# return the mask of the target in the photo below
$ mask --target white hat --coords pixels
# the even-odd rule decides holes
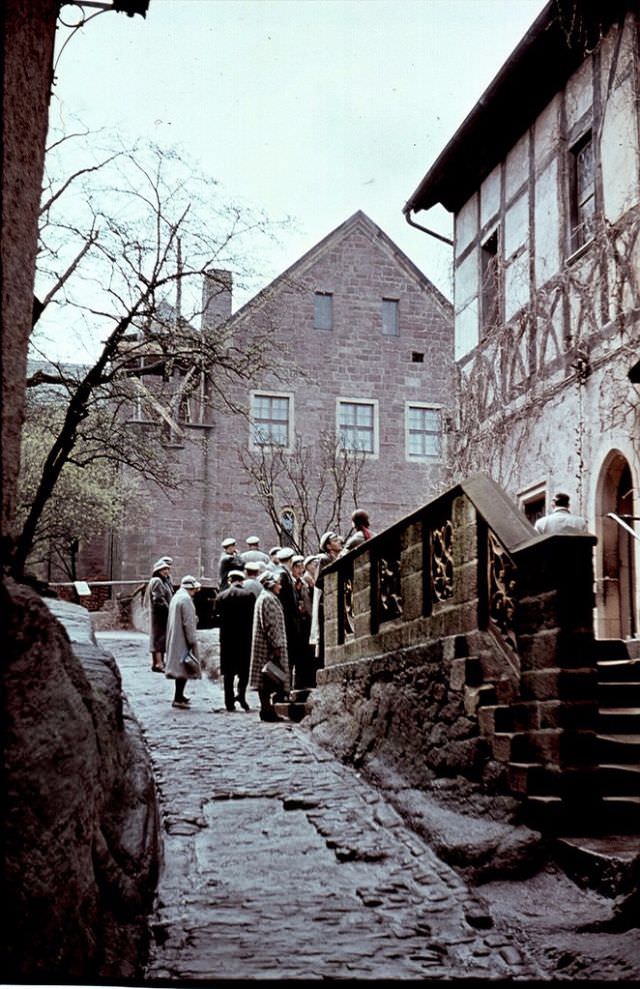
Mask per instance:
[[[330,530],[323,534],[320,540],[320,549],[324,551],[328,542],[339,538],[338,534]]]
[[[301,555],[294,555],[292,558],[292,564],[301,563],[305,562],[304,561],[304,557]]]
[[[161,558],[153,565],[152,574],[154,574],[158,571],[162,569],[169,568],[171,564],[167,562],[167,558]]]
[[[227,575],[227,578],[236,577],[244,580],[245,575],[244,572],[236,569],[231,569]]]
[[[202,586],[198,580],[194,577],[190,575],[185,575],[181,581],[181,587],[189,588],[198,589]]]
[[[246,539],[246,543],[249,545],[258,545],[260,541],[258,536],[251,536]]]
[[[289,546],[284,548],[280,549],[277,555],[278,560],[284,561],[289,559],[294,556],[294,551]]]
[[[165,561],[165,562],[167,566],[171,566],[173,564],[173,560],[174,559],[169,556],[165,556],[161,558]]]
[[[244,565],[245,571],[258,572],[262,569],[264,565],[259,561],[246,561]]]
[[[236,543],[235,539],[230,537],[223,540],[221,546],[222,544],[223,548],[227,548],[232,545]]]

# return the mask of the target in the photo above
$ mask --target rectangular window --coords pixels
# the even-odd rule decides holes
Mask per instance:
[[[289,447],[291,431],[290,418],[292,402],[290,396],[261,393],[254,393],[251,398],[251,409],[252,441],[255,446],[272,446]]]
[[[339,441],[344,450],[354,452],[360,452],[373,455],[377,453],[377,403],[373,402],[348,401],[338,400],[337,407],[337,420]]]
[[[483,336],[487,335],[491,329],[499,325],[501,315],[500,294],[499,245],[498,230],[496,229],[481,246],[481,317]]]
[[[589,131],[571,150],[571,251],[577,250],[591,239],[593,235],[593,222],[595,206],[595,174],[592,135]]]
[[[442,414],[440,408],[425,405],[407,404],[406,409],[406,443],[407,459],[414,460],[436,459],[440,458],[442,450]]]
[[[396,336],[399,334],[399,303],[397,299],[382,298],[382,329],[383,335]]]
[[[333,297],[332,293],[316,292],[314,298],[314,328],[320,330],[332,330],[333,326]]]
[[[546,513],[546,482],[540,482],[518,493],[518,505],[533,526],[536,521]]]

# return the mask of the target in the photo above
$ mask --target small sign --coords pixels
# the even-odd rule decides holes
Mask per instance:
[[[78,596],[90,596],[92,592],[91,591],[87,582],[79,580],[74,582],[74,586]]]

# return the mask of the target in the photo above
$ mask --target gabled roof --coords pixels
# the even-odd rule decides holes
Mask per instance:
[[[570,77],[614,22],[622,20],[628,10],[638,10],[638,0],[550,0],[425,176],[403,208],[405,214],[429,209],[438,202],[454,213],[462,206],[529,127],[557,92],[563,88]]]
[[[438,305],[449,311],[453,308],[451,303],[380,227],[376,224],[362,211],[358,210],[351,216],[317,243],[308,251],[233,314],[229,322],[232,323],[254,313],[256,308],[267,302],[278,288],[299,278],[328,250],[332,248],[359,227],[370,238],[379,241],[387,252],[391,253],[396,261],[422,288],[433,296]]]

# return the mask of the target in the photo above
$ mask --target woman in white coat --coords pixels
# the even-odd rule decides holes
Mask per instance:
[[[193,598],[201,585],[194,577],[187,575],[182,578],[180,587],[171,600],[167,625],[166,658],[166,677],[175,681],[175,690],[172,706],[181,709],[188,709],[190,701],[183,695],[187,679],[200,679],[202,674],[198,665],[196,670],[184,664],[185,656],[190,652],[197,657],[197,618]]]

